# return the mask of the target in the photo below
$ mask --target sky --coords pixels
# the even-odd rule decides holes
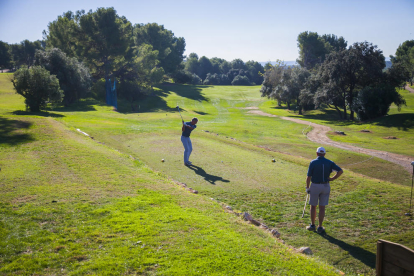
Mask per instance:
[[[91,10],[95,11],[98,7],[114,7],[118,14],[127,18],[132,24],[143,23],[157,23],[172,31],[176,37],[184,37],[186,42],[186,56],[193,52],[201,56],[222,58],[230,61],[240,57],[243,61],[253,60],[261,62],[280,60],[293,61],[298,58],[297,38],[300,33],[306,31],[316,32],[320,35],[331,34],[344,37],[349,45],[356,42],[368,41],[378,46],[383,52],[384,56],[394,55],[398,46],[405,41],[414,39],[414,0],[284,0],[258,0],[252,1],[214,0],[204,1],[176,0],[172,1],[150,0],[120,0],[114,1],[96,0],[0,0],[0,40],[11,44],[20,42],[26,39],[31,41],[42,39],[42,32],[47,29],[48,24],[66,11]]]

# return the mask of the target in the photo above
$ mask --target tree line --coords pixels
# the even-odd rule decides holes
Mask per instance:
[[[199,84],[210,85],[260,85],[263,81],[264,67],[259,62],[251,60],[246,62],[240,59],[234,59],[233,61],[229,62],[223,59],[215,57],[210,59],[204,56],[203,55],[200,59],[196,53],[191,53],[183,63],[184,69],[176,72],[173,76],[174,80],[179,83]]]
[[[412,45],[409,41],[403,43],[397,50],[396,56],[392,58],[392,67],[385,70],[385,58],[378,47],[368,42],[358,42],[348,46],[344,38],[332,34],[319,36],[317,32],[302,32],[298,36],[299,57],[297,61],[300,66],[289,67],[279,61],[276,65],[267,68],[261,90],[261,95],[277,100],[279,105],[283,102],[287,104],[288,109],[292,103],[301,115],[304,110],[314,109],[324,105],[334,108],[337,112],[340,119],[346,119],[354,120],[356,115],[360,120],[373,119],[387,114],[392,103],[400,109],[406,102],[397,91],[406,81],[412,79],[414,69],[409,58],[411,51],[407,49]]]

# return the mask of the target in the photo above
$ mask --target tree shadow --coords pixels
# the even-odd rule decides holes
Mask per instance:
[[[195,114],[204,115],[208,115],[210,114],[205,112],[193,110],[193,112],[197,113]]]
[[[193,165],[189,166],[188,167],[192,170],[198,175],[202,176],[205,180],[214,185],[217,184],[214,182],[218,181],[225,182],[231,182],[228,180],[224,179],[221,177],[209,174],[205,172],[205,170],[200,167]]]
[[[134,113],[162,112],[173,112],[178,110],[175,108],[169,107],[165,99],[169,94],[169,92],[164,90],[157,90],[146,96],[142,96],[137,99],[137,101],[131,102],[127,100],[123,99],[118,99],[118,112],[125,114]]]
[[[388,127],[396,127],[400,130],[407,131],[414,128],[414,114],[410,114],[405,113],[401,114],[394,114],[383,117],[379,120],[372,122],[375,124],[379,126]]]
[[[20,144],[31,142],[35,140],[32,135],[28,134],[18,133],[14,132],[23,129],[28,129],[33,123],[24,121],[16,120],[12,120],[0,117],[0,144],[7,144],[13,146]]]
[[[19,110],[17,110],[10,113],[12,114],[22,116],[34,116],[49,117],[60,118],[65,117],[64,115],[53,113],[45,111],[35,112],[31,112]]]
[[[194,100],[201,101],[209,101],[209,99],[205,97],[202,93],[202,89],[210,86],[200,85],[183,85],[179,84],[173,85],[167,85],[163,84],[165,85],[161,85],[158,87],[164,91],[164,93],[168,93],[168,94],[172,92],[175,93],[180,96],[183,97]]]
[[[96,111],[96,108],[93,106],[96,105],[103,106],[104,104],[94,99],[82,99],[77,102],[70,104],[72,105],[67,106],[63,106],[63,105],[56,108],[53,108],[53,111],[66,112],[79,112]],[[52,112],[52,109],[48,109],[51,110]]]
[[[353,258],[357,259],[363,263],[371,268],[375,268],[376,260],[376,254],[373,253],[362,248],[357,246],[351,245],[343,241],[337,239],[325,233],[319,235],[324,238],[329,242],[338,246],[349,253]]]

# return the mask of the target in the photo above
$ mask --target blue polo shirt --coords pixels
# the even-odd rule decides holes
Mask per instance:
[[[333,170],[338,171],[339,171],[343,170],[332,161],[325,158],[326,157],[318,156],[317,158],[311,161],[308,170],[307,176],[311,176],[311,182],[314,183],[321,183],[330,181],[328,179]]]
[[[193,129],[192,129],[190,129],[187,127],[184,128],[186,129],[182,132],[182,136],[186,137],[190,137],[190,135],[192,131],[194,129],[196,128],[196,125],[192,125],[191,122],[185,122],[184,124],[189,126],[193,128]]]

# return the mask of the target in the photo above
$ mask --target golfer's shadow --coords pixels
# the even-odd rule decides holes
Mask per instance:
[[[376,254],[375,254],[360,247],[349,244],[343,241],[337,239],[325,233],[324,233],[320,235],[331,243],[336,245],[348,252],[351,256],[360,261],[366,265],[372,268],[375,268],[376,260]]]
[[[228,180],[224,179],[221,177],[209,174],[205,172],[205,170],[200,167],[193,165],[189,166],[187,166],[191,169],[198,175],[202,176],[205,180],[214,185],[216,181],[227,182],[231,182]]]

